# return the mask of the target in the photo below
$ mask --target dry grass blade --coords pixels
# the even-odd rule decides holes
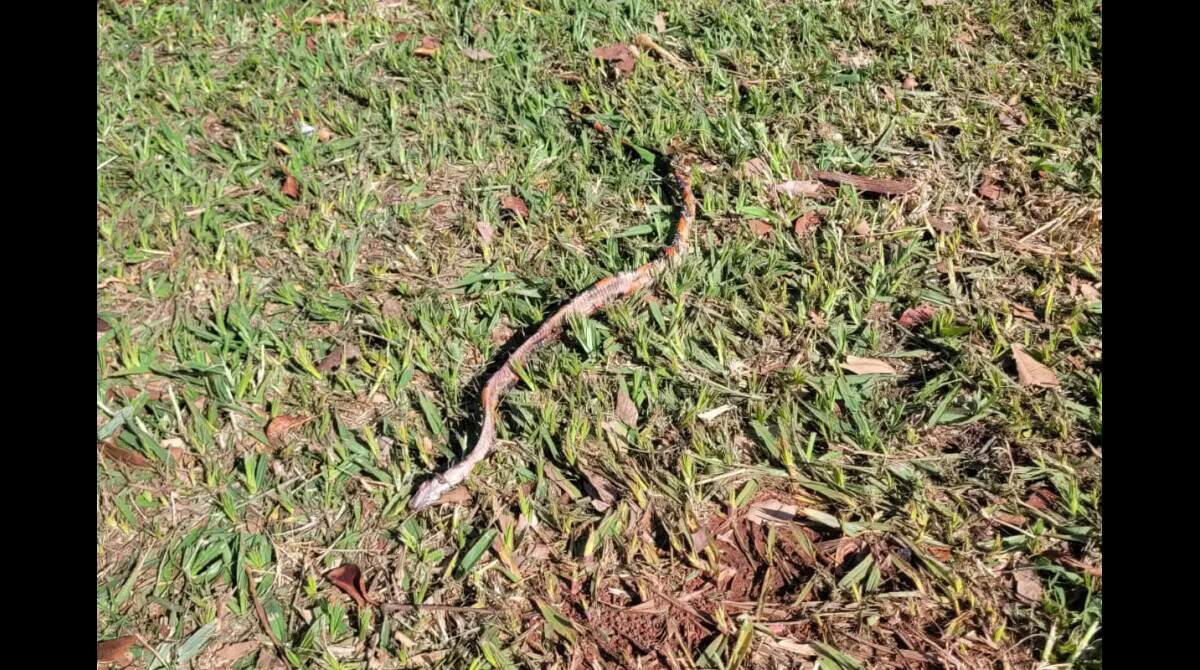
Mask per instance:
[[[872,178],[831,171],[818,171],[814,175],[817,179],[838,184],[847,184],[860,191],[886,195],[899,195],[907,193],[915,189],[917,184],[914,180],[906,179],[886,179]]]

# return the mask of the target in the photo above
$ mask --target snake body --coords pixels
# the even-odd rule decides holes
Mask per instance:
[[[480,435],[475,445],[459,462],[424,482],[410,500],[410,510],[417,511],[433,505],[446,493],[463,482],[477,465],[485,459],[495,447],[497,415],[500,398],[519,380],[513,365],[525,367],[530,357],[538,348],[557,340],[570,316],[589,316],[619,299],[651,285],[662,271],[678,262],[688,249],[690,233],[695,220],[696,202],[691,187],[691,178],[688,171],[671,161],[673,175],[681,197],[681,213],[676,223],[672,242],[663,249],[659,257],[633,270],[606,277],[578,295],[541,324],[533,334],[510,354],[505,362],[487,381],[481,393],[483,415]],[[599,123],[592,123],[597,131],[611,136],[612,132]],[[620,139],[623,145],[633,147],[627,140]]]

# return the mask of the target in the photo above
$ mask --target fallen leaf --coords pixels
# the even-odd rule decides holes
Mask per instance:
[[[463,55],[470,60],[475,61],[484,61],[493,59],[495,55],[485,50],[468,47],[462,49]]]
[[[765,160],[761,158],[752,158],[743,165],[742,172],[745,177],[751,179],[770,179],[772,175],[771,169]]]
[[[1023,305],[1017,304],[1012,304],[1010,305],[1013,315],[1030,321],[1037,322],[1038,318],[1033,310]]]
[[[317,16],[309,17],[304,20],[304,24],[309,25],[335,25],[343,23],[346,21],[345,13],[341,11]]]
[[[911,75],[906,76],[901,85],[904,90],[914,90],[917,86],[917,80]]]
[[[222,664],[221,667],[231,667],[235,661],[258,649],[261,646],[259,642],[254,640],[230,644],[225,646],[213,653],[213,659]]]
[[[1021,527],[1025,524],[1026,520],[1023,516],[1002,512],[994,512],[992,515],[993,519],[1008,525],[1017,527]]]
[[[1006,112],[999,113],[999,121],[1002,126],[1010,130],[1015,130],[1025,125],[1026,119],[1023,113],[1018,110],[1013,115]]]
[[[1035,570],[1031,568],[1024,568],[1013,571],[1013,575],[1015,580],[1017,595],[1022,599],[1031,603],[1040,603],[1042,599],[1043,589],[1040,581],[1036,574]]]
[[[494,229],[486,220],[481,219],[476,222],[476,230],[485,244],[490,244],[494,236]]]
[[[325,574],[326,578],[341,590],[354,599],[359,608],[365,607],[371,600],[366,591],[363,575],[359,567],[353,564],[347,563],[331,570]]]
[[[411,38],[411,34],[407,32],[401,31],[394,34],[393,39],[394,43],[401,43],[406,41]]]
[[[653,23],[657,32],[662,33],[666,31],[665,13],[660,11],[654,16]]]
[[[1039,510],[1043,510],[1058,500],[1057,495],[1050,489],[1046,487],[1040,487],[1031,492],[1026,501],[1026,505]]]
[[[905,310],[899,318],[897,324],[904,328],[910,329],[930,321],[935,316],[935,309],[931,306],[922,304]]]
[[[278,446],[283,436],[297,426],[303,424],[307,419],[306,417],[289,415],[280,415],[271,420],[267,427],[265,432],[269,442]]]
[[[860,52],[861,53],[850,54],[842,53],[837,56],[837,61],[844,66],[854,69],[862,69],[867,67],[874,62],[873,57],[868,54]]]
[[[1101,295],[1098,289],[1093,285],[1089,283],[1081,283],[1079,286],[1079,292],[1089,303],[1093,303],[1101,301]]]
[[[770,236],[773,232],[774,228],[771,224],[764,220],[758,219],[747,221],[747,224],[751,231],[758,237],[763,238]]]
[[[855,234],[861,236],[866,236],[870,234],[870,228],[868,224],[864,221],[859,221],[852,229]]]
[[[435,504],[439,506],[461,504],[466,502],[471,499],[470,493],[465,486],[458,486],[445,493]]]
[[[385,318],[394,318],[402,316],[405,312],[404,304],[399,300],[392,298],[388,298],[383,301],[381,308],[381,312]]]
[[[832,171],[816,171],[813,176],[822,181],[827,181],[839,184],[846,184],[864,192],[888,195],[900,195],[915,189],[917,185],[915,181],[908,179],[895,179],[873,178]]]
[[[820,223],[820,218],[815,210],[810,210],[797,218],[793,225],[794,234],[798,237],[804,237],[811,233]]]
[[[584,475],[591,493],[593,507],[600,512],[606,511],[616,499],[611,482],[595,473],[585,469],[580,469]]]
[[[311,53],[315,53],[317,49],[316,41],[312,35],[307,35],[305,41],[306,47]]]
[[[819,181],[813,180],[790,180],[773,185],[771,190],[791,196],[796,197],[816,194],[821,191],[822,185]]]
[[[716,419],[716,418],[734,408],[734,406],[727,404],[701,413],[697,415],[697,418],[706,423],[710,422]]]
[[[300,195],[298,181],[290,174],[286,176],[283,186],[281,189],[282,194],[293,199],[299,199]]]
[[[932,228],[939,233],[948,234],[953,233],[957,229],[953,219],[939,216],[931,216],[929,219],[929,223]]]
[[[328,372],[333,370],[347,362],[352,361],[359,357],[361,352],[357,346],[352,345],[341,345],[334,348],[317,366],[318,371],[323,372]]]
[[[112,329],[112,326],[106,321],[98,316],[97,319],[97,333],[101,333],[106,332]]]
[[[510,212],[524,218],[528,218],[529,212],[528,206],[522,198],[512,195],[503,197],[500,201],[500,206],[502,210]]]
[[[125,636],[113,639],[97,642],[97,662],[115,662],[122,661],[132,645],[137,642],[136,636]]]
[[[947,546],[927,544],[923,548],[926,553],[935,559],[944,562],[949,561],[952,557],[952,552]]]
[[[333,138],[333,132],[328,128],[323,126],[318,129],[317,134],[317,138],[319,142],[327,142]]]
[[[978,193],[980,197],[992,201],[999,200],[1003,195],[1003,190],[991,177],[985,175],[979,188]]]
[[[848,557],[858,552],[862,549],[863,543],[861,537],[841,537],[838,541],[834,554],[833,561],[834,565],[840,566]]]
[[[866,358],[862,358],[854,356],[847,356],[847,360],[842,367],[856,374],[897,374],[896,370],[886,362],[878,359]]]
[[[152,466],[151,461],[144,456],[130,449],[118,446],[107,439],[106,441],[97,443],[97,447],[105,457],[129,466],[137,468],[147,468]]]
[[[1035,359],[1025,351],[1024,347],[1018,343],[1013,343],[1012,350],[1018,373],[1018,380],[1021,385],[1048,388],[1058,388],[1060,384],[1056,374],[1048,367]]]
[[[422,39],[419,45],[414,49],[413,54],[424,57],[430,57],[437,53],[440,47],[440,40],[434,36],[425,35]]]
[[[760,524],[773,523],[787,523],[795,520],[799,510],[798,505],[785,503],[775,499],[767,499],[753,504],[748,508],[746,518],[750,521]]]
[[[606,46],[596,48],[592,50],[591,55],[601,60],[611,63],[618,72],[624,75],[632,73],[636,64],[635,54],[629,46],[619,43],[614,43]]]
[[[617,418],[629,427],[636,427],[638,421],[639,415],[637,408],[625,389],[624,385],[619,385],[617,394],[616,405],[616,412]]]

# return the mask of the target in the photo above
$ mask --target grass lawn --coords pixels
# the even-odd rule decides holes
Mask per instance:
[[[1102,127],[1101,3],[1088,0],[677,0],[433,0],[261,2],[101,0],[97,13],[97,641],[118,640],[113,667],[156,668],[1100,668],[1102,664]],[[507,351],[562,303],[601,278],[646,263],[670,240],[677,204],[660,167],[583,125],[571,112],[599,119],[636,145],[669,152],[690,169],[700,207],[691,252],[656,284],[569,328],[531,361],[501,405],[498,448],[444,504],[412,514],[407,504],[418,484],[465,453],[479,432],[479,387]],[[813,179],[820,170],[917,183],[909,193],[881,195]]]

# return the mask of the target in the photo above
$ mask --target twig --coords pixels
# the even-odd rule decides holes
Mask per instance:
[[[380,606],[386,611],[420,611],[424,610],[431,611],[466,612],[495,614],[500,611],[494,608],[485,607],[458,606],[435,604],[415,604],[393,603],[385,603]]]
[[[249,596],[254,607],[260,625],[264,631],[269,636],[274,646],[277,654],[286,665],[290,666],[286,654],[282,645],[274,633],[271,627],[267,616],[257,595],[254,576],[251,574],[249,566],[246,566],[245,571],[247,578]]]
[[[634,40],[635,45],[653,51],[660,56],[663,60],[668,62],[675,67],[681,69],[687,69],[687,64],[677,56],[659,45],[646,33],[639,33]]]

